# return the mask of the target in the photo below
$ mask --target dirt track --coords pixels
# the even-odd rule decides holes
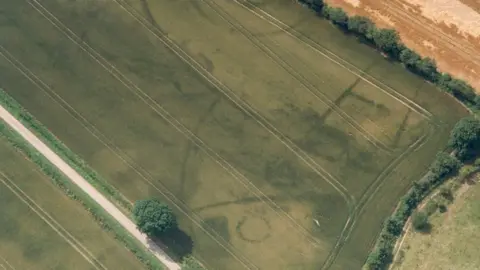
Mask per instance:
[[[155,243],[139,231],[131,220],[126,216],[114,205],[65,162],[22,124],[10,114],[7,110],[0,106],[0,118],[23,137],[27,141],[62,172],[76,185],[86,193],[107,212],[135,238],[141,243],[170,270],[180,270],[180,266],[176,263]]]
[[[370,17],[381,27],[395,28],[399,33],[403,42],[423,56],[427,56],[435,59],[440,70],[452,74],[469,82],[475,87],[477,92],[480,93],[480,0],[474,0],[344,0],[326,0],[326,2],[334,6],[340,6],[350,14],[356,14]]]

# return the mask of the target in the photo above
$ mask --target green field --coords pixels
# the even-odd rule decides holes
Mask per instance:
[[[131,201],[155,196],[171,204],[179,216],[181,228],[193,239],[195,256],[210,269],[320,269],[358,269],[363,263],[385,218],[410,184],[424,173],[438,150],[444,147],[452,125],[468,112],[451,98],[383,57],[291,1],[256,1],[255,5],[224,0],[185,1],[155,0],[68,1],[64,0],[18,0],[0,6],[0,86],[28,110]]]
[[[17,151],[4,139],[0,137],[0,155],[2,159],[0,166],[0,202],[2,206],[0,210],[0,268],[9,270],[18,269],[134,269],[144,269],[141,263],[110,234],[104,231],[92,218],[82,205],[68,197],[51,182],[36,166]]]
[[[480,259],[478,255],[477,247],[480,240],[480,233],[478,229],[480,222],[480,189],[476,178],[474,185],[464,184],[455,195],[453,204],[449,205],[447,213],[436,213],[432,215],[429,221],[432,227],[430,233],[422,233],[409,230],[398,257],[399,261],[391,266],[395,270],[418,269],[436,269],[440,270],[459,269],[472,270],[477,269],[480,264]]]

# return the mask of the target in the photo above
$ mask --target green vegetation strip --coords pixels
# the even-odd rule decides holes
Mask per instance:
[[[109,197],[111,201],[115,203],[125,210],[131,211],[132,207],[132,203],[125,198],[116,190],[104,180],[79,157],[67,147],[45,127],[30,114],[16,101],[11,97],[2,89],[0,89],[0,105],[10,112],[12,115],[37,136],[51,149],[64,160],[68,165],[74,169],[85,179],[98,190]]]
[[[384,226],[371,253],[368,257],[364,269],[386,269],[391,262],[396,241],[401,234],[406,222],[423,199],[453,174],[457,174],[462,164],[460,160],[464,161],[470,157],[472,153],[479,149],[480,139],[480,122],[473,118],[467,118],[459,121],[452,132],[449,145],[453,150],[452,154],[441,152],[431,166],[429,172],[420,180],[415,182],[408,192],[401,199],[394,213],[385,221]],[[380,51],[386,54],[389,58],[402,63],[407,70],[422,77],[426,80],[433,83],[442,90],[450,94],[473,111],[478,111],[480,107],[480,96],[476,95],[473,87],[464,81],[454,78],[450,74],[439,72],[433,59],[427,57],[423,58],[416,52],[406,47],[400,40],[397,32],[393,29],[380,29],[368,18],[361,16],[355,16],[349,17],[343,9],[331,7],[321,0],[298,0],[299,2],[313,10],[319,16],[329,20],[338,27],[357,36],[363,42],[375,47]]]
[[[101,226],[105,230],[113,233],[116,239],[122,242],[140,261],[146,265],[148,269],[157,270],[165,269],[162,264],[152,255],[141,246],[125,229],[86,194],[77,187],[51,163],[32,146],[17,133],[11,129],[2,121],[0,124],[0,135],[9,141],[14,147],[20,151],[41,168],[41,169],[53,182],[57,186],[71,198],[81,203],[85,208]],[[55,144],[58,148],[52,148],[58,151],[62,150],[62,157],[68,156],[75,159],[66,159],[64,160],[74,164],[74,169],[87,168],[85,164],[52,135],[49,131],[40,124],[17,103],[4,92],[0,89],[0,94],[1,98],[0,103],[15,116],[30,128],[43,135],[43,139],[48,138],[49,145]],[[78,171],[83,176],[88,175],[87,179],[98,187],[100,182],[94,182],[93,179],[99,179],[91,169],[87,171]],[[105,184],[101,184],[101,191],[108,192],[114,197],[115,191]],[[74,161],[79,163],[73,163]]]
[[[389,29],[377,28],[375,24],[369,18],[361,16],[353,16],[349,17],[343,9],[331,7],[322,0],[298,0],[299,2],[313,10],[319,16],[329,20],[334,24],[345,31],[358,37],[360,41],[375,47],[386,55],[391,59],[402,63],[405,67],[409,71],[420,76],[426,80],[433,83],[444,91],[452,95],[458,100],[469,108],[476,111],[480,109],[480,96],[475,94],[474,88],[463,80],[458,79],[447,73],[443,73],[438,71],[435,61],[428,57],[423,58],[417,53],[411,49],[406,47],[400,40],[398,33],[393,29]]]

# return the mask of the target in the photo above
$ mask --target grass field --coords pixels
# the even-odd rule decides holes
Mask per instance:
[[[402,262],[393,265],[392,269],[396,270],[405,269],[437,269],[441,270],[454,269],[460,269],[471,270],[478,269],[480,262],[478,255],[477,247],[480,240],[480,235],[478,231],[478,227],[480,223],[480,187],[476,184],[472,186],[463,186],[459,191],[463,194],[457,194],[453,204],[449,206],[449,210],[444,214],[436,213],[429,219],[432,227],[431,232],[427,234],[410,232],[402,246]]]
[[[53,184],[36,166],[17,151],[4,139],[0,137],[0,155],[2,159],[0,166],[0,199],[2,207],[0,209],[0,268],[9,270],[18,269],[144,269],[141,263],[110,234],[105,232],[92,218],[82,205],[68,197]]]
[[[119,0],[105,1],[24,0],[7,2],[0,10],[0,85],[131,201],[155,195],[176,207],[182,229],[192,238],[194,255],[210,269],[317,269],[322,268],[353,269],[361,266],[385,218],[409,184],[423,174],[437,152],[445,143],[452,125],[468,112],[452,99],[398,66],[390,63],[377,53],[290,1],[240,2],[219,0],[191,1],[153,1]],[[186,240],[184,246],[187,251],[191,248]]]

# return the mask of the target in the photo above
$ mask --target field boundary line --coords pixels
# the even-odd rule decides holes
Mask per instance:
[[[2,175],[0,178],[0,182],[2,183],[17,197],[26,205],[52,229],[62,238],[72,247],[88,262],[96,269],[100,269],[98,265],[89,258],[89,256],[84,253],[80,248],[67,237],[44,216],[40,213],[39,213],[37,209],[27,202],[27,200],[20,195],[17,191],[8,184],[5,182],[3,173],[1,173]]]
[[[229,89],[214,77],[184,51],[170,39],[162,33],[158,34],[153,30],[160,31],[153,26],[154,30],[150,29],[147,25],[152,25],[148,22],[144,22],[145,19],[139,15],[135,15],[129,10],[123,5],[118,2],[124,0],[113,0],[116,2],[129,14],[143,26],[147,30],[151,33],[180,58],[220,91],[229,99],[233,102],[242,110],[253,118],[270,133],[278,139],[298,157],[305,162],[305,157],[301,157],[297,150],[292,149],[295,148],[299,148],[296,145],[292,146],[285,142],[285,140],[291,143],[289,139],[279,131],[260,115],[249,105],[242,101],[241,99],[238,101],[233,98],[222,89],[223,88]],[[312,168],[327,181],[336,189],[338,188],[331,182],[332,180],[339,185],[338,189],[343,189],[348,195],[348,192],[344,186],[334,177],[321,167],[320,168],[328,177],[323,174],[318,172],[316,169]],[[258,120],[255,116],[256,114],[262,121]],[[150,98],[151,101],[158,105],[155,101]],[[271,126],[270,129],[265,125]],[[304,153],[302,149],[300,153]],[[276,134],[275,132],[279,133],[280,135]],[[310,157],[306,156],[308,160]],[[223,87],[219,87],[220,84]],[[330,180],[326,179],[330,177]],[[263,120],[266,124],[262,122]],[[346,199],[347,203],[348,199]]]
[[[50,93],[45,90],[36,82],[25,73],[17,67],[8,59],[7,60],[18,69],[18,70],[56,103],[60,105],[61,107],[87,130],[91,134],[118,157],[123,162],[132,169],[147,183],[162,194],[166,199],[180,210],[184,214],[191,219],[194,223],[223,247],[225,248],[225,246],[219,242],[217,238],[213,237],[210,232],[204,231],[204,226],[200,225],[196,219],[192,218],[192,215],[198,218],[194,213],[190,214],[186,213],[184,209],[157,187],[151,180],[153,177],[144,169],[134,161],[129,161],[117,152],[120,152],[130,160],[132,160],[130,156],[117,147],[114,143],[101,132],[72,107],[34,74],[20,63],[30,73],[53,94]],[[179,201],[184,205],[186,205],[172,194],[163,184],[159,183],[163,189],[165,189],[175,200]],[[76,117],[79,117],[94,129],[93,131]],[[148,177],[148,178],[137,168],[138,166]],[[61,103],[52,96],[52,95],[61,100]],[[110,141],[111,146],[104,140]],[[183,207],[189,209],[187,205]],[[1,51],[0,54],[5,57]],[[3,49],[1,45],[0,44],[0,49]],[[214,230],[213,234],[217,234]],[[104,139],[100,138],[101,135]]]
[[[334,63],[344,68],[362,80],[380,90],[414,111],[421,115],[425,118],[429,119],[434,115],[414,101],[387,85],[386,85],[367,73],[366,73],[348,61],[344,59],[308,37],[294,29],[290,26],[275,17],[262,9],[258,7],[251,8],[246,6],[252,4],[242,0],[234,0],[234,2],[249,10],[257,16],[269,22],[282,31],[304,43],[309,47]],[[266,16],[263,16],[252,9],[258,10]],[[382,85],[385,89],[377,85],[377,84]],[[318,47],[327,52],[321,51]],[[332,56],[339,60],[332,59]],[[327,53],[332,55],[328,57]],[[352,68],[348,68],[346,65],[350,66]],[[307,39],[307,42],[303,39]]]
[[[393,151],[378,138],[363,128],[364,127],[360,124],[340,107],[337,105],[328,97],[323,92],[318,90],[312,83],[301,74],[296,71],[291,65],[271,49],[263,42],[257,38],[245,27],[221,7],[213,1],[203,0],[202,1],[223,20],[230,24],[256,47],[259,49],[278,66],[282,68],[294,78],[298,82],[302,85],[304,89],[338,115],[368,141],[381,150],[390,153]],[[278,43],[268,38],[273,42]],[[283,49],[285,52],[290,53]]]
[[[0,259],[12,270],[16,270],[15,267],[12,266],[4,257],[0,255]],[[4,264],[0,264],[3,268],[3,269],[7,270],[8,269],[4,266],[2,265]]]
[[[15,131],[50,162],[62,172],[77,186],[101,207],[133,236],[138,240],[156,257],[166,266],[171,269],[174,270],[180,269],[180,266],[170,258],[151,240],[146,236],[138,231],[138,230],[131,220],[127,217],[112,203],[107,199],[97,190],[47,146],[4,108],[0,106],[0,117]]]
[[[384,184],[387,178],[405,159],[409,155],[416,151],[424,145],[429,139],[433,137],[435,130],[436,130],[435,125],[431,124],[429,129],[428,134],[425,134],[408,147],[408,148],[395,159],[385,168],[381,172],[377,178],[371,183],[370,183],[365,191],[362,195],[355,209],[355,215],[360,216],[363,212],[365,208],[377,193]],[[348,232],[346,237],[344,241],[347,241],[353,231],[356,227],[357,219],[355,219]],[[341,247],[339,247],[337,253],[333,255],[327,267],[328,267],[335,261],[336,257],[343,247],[343,242]]]
[[[106,68],[104,63],[102,63],[87,50],[84,48],[76,41],[67,35],[67,37],[79,46],[83,50],[88,53],[88,54],[108,71],[128,88],[128,89],[133,90],[127,83],[120,78],[121,77],[125,78],[131,85],[137,89],[137,91],[131,91],[138,97],[143,100],[149,106],[161,116],[168,121],[178,130],[186,136],[192,140],[186,133],[189,133],[194,139],[199,140],[201,143],[206,144],[197,137],[187,129],[177,120],[173,117],[173,121],[177,122],[187,131],[182,130],[171,122],[171,120],[167,118],[162,114],[154,107],[152,105],[145,101],[145,98],[135,92],[139,91],[149,99],[156,104],[156,107],[158,107],[164,111],[163,107],[162,107],[157,103],[153,100],[139,88],[129,80],[111,64],[107,61],[103,59],[100,54],[99,57],[100,57],[111,66],[111,69]],[[213,151],[213,155],[217,155],[220,161],[217,160],[217,162],[221,161],[226,163],[230,167],[245,180],[238,179],[238,175],[223,167],[228,171],[248,189],[252,192],[258,196],[258,194],[252,191],[248,186],[251,186],[263,195],[265,199],[275,206],[279,211],[274,212],[281,216],[280,212],[283,212],[283,216],[287,217],[291,222],[291,223],[295,224],[294,228],[301,229],[298,231],[302,231],[304,235],[310,238],[311,243],[313,244],[313,239],[315,243],[319,241],[316,238],[312,237],[310,233],[306,231],[304,227],[300,225],[289,215],[285,212],[274,202],[260,190],[254,185],[244,176],[238,172],[238,171],[215,152],[212,150],[209,151]],[[82,41],[82,44],[84,44],[93,50],[90,46]],[[120,75],[112,73],[114,69]],[[58,29],[59,27],[59,25],[54,24]],[[66,33],[61,29],[59,29],[61,32]],[[275,209],[270,205],[271,210]],[[36,8],[42,15],[43,13]],[[54,23],[50,19],[46,18],[51,22]],[[134,19],[139,20],[139,19],[134,17]],[[120,6],[125,9],[121,4]],[[246,179],[247,183],[244,182]],[[75,34],[72,32],[73,36]],[[195,143],[195,140],[192,141]],[[147,30],[151,30],[147,28]]]
[[[46,211],[39,205],[8,177],[4,172],[0,170],[0,177],[1,177],[12,186],[20,193],[24,196],[24,198],[36,207],[42,214],[54,224],[59,231],[61,231],[69,238],[92,259],[92,261],[103,269],[107,270],[108,268],[93,255],[90,250],[83,245],[80,241],[67,230],[56,220]],[[45,177],[45,175],[40,172],[36,165],[34,172],[41,177]],[[19,153],[23,156],[30,162],[31,162],[23,153]]]
[[[427,134],[425,134],[415,141],[396,158],[393,160],[367,188],[367,189],[362,196],[359,202],[355,207],[355,217],[353,219],[353,223],[350,227],[348,233],[344,239],[339,239],[338,242],[343,242],[347,240],[354,228],[357,221],[356,216],[359,216],[365,206],[376,193],[384,182],[386,178],[405,158],[409,154],[415,151],[429,138],[433,135],[432,132],[433,124],[430,120],[426,123],[431,123],[429,130]],[[238,29],[235,25],[216,11],[211,5],[207,3],[210,7],[213,10],[222,18],[233,26]],[[377,186],[372,192],[369,192],[372,186]],[[248,32],[239,22],[236,23],[238,24]],[[367,193],[371,193],[369,197],[365,197]],[[327,267],[329,267],[328,262],[326,262]],[[340,250],[343,245],[341,245],[338,251]],[[219,6],[215,2],[214,5]],[[251,39],[247,35],[246,38]],[[336,249],[339,243],[336,244]],[[222,12],[227,13],[226,10]],[[271,49],[266,48],[267,51]],[[207,2],[206,0],[202,1]],[[222,9],[221,7],[218,8]]]

